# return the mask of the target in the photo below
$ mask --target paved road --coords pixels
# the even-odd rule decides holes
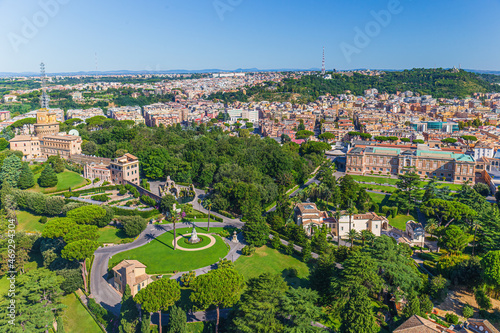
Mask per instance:
[[[144,245],[164,233],[173,229],[173,224],[157,225],[149,224],[144,232],[133,242],[128,244],[124,244],[101,248],[97,249],[94,254],[95,255],[91,273],[91,286],[90,284],[91,293],[97,302],[114,313],[118,314],[120,309],[121,295],[106,281],[108,269],[108,263],[110,258],[118,253],[136,248]],[[228,223],[211,222],[210,225],[214,227],[221,227],[230,226],[241,227],[241,221],[239,225]],[[192,227],[191,222],[176,223],[178,228]],[[229,260],[238,249],[232,248],[228,255],[230,255]],[[197,222],[196,225],[202,227],[206,227],[208,223]]]

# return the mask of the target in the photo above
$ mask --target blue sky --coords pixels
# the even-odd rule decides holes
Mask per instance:
[[[94,0],[0,0],[0,72],[38,71],[40,61],[45,61],[48,72],[95,70],[95,53],[99,70],[233,69],[240,68],[321,68],[321,47],[325,47],[327,69],[373,68],[394,69],[421,67],[452,67],[461,64],[462,68],[500,70],[500,26],[498,19],[500,4],[499,0],[399,0],[312,0],[308,1],[286,0]],[[377,22],[372,13],[385,13],[383,24]]]

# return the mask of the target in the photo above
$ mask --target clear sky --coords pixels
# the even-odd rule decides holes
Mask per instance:
[[[98,70],[238,69],[243,68],[275,69],[284,68],[321,68],[322,46],[325,47],[327,69],[369,68],[374,69],[398,69],[420,67],[452,67],[461,64],[462,68],[500,70],[500,25],[498,19],[500,8],[499,0],[308,0],[64,0],[0,0],[0,72],[37,72],[41,61],[45,61],[47,72],[78,71],[91,71],[96,69],[96,53]],[[377,21],[372,13],[382,13]]]

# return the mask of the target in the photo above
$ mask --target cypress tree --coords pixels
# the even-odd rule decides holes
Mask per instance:
[[[169,320],[168,329],[167,333],[186,333],[186,326],[187,318],[186,314],[181,308],[174,305],[171,309],[170,312]]]
[[[138,318],[138,312],[135,301],[133,299],[129,285],[127,285],[123,294],[122,299],[119,320],[120,321],[119,326],[119,333],[132,333],[136,331],[136,327]]]
[[[25,189],[33,187],[35,184],[34,176],[28,164],[29,163],[23,163],[20,175],[19,177],[18,186],[21,189]]]
[[[12,187],[17,187],[22,167],[22,163],[19,157],[14,154],[9,155],[3,162],[0,173],[0,181],[3,183],[8,183]]]
[[[58,181],[57,175],[53,169],[50,165],[47,165],[43,171],[42,172],[38,181],[41,188],[42,187],[53,187],[57,185]]]

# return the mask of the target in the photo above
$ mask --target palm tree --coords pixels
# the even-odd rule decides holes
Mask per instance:
[[[210,215],[212,204],[211,199],[205,199],[204,202],[203,201],[205,207],[208,211],[208,224],[207,231],[210,232]]]
[[[435,219],[431,218],[429,220],[428,218],[425,228],[425,232],[429,233],[430,235],[434,237],[435,236],[437,231],[438,231],[439,226],[439,222]],[[439,246],[438,249],[439,251]]]
[[[361,239],[363,243],[363,248],[365,245],[365,241],[371,241],[373,240],[375,236],[370,230],[366,229],[365,229],[361,231],[360,235],[360,239]]]
[[[339,247],[340,245],[340,221],[341,213],[338,205],[337,208],[334,214],[337,221],[337,243]]]
[[[353,245],[353,241],[356,239],[358,239],[359,235],[357,231],[355,229],[351,229],[348,234],[349,242],[350,240],[351,246],[350,245],[351,249]]]
[[[353,201],[349,200],[349,206],[346,211],[349,215],[349,235],[351,234],[352,226],[352,215],[356,213],[357,212],[355,207],[352,207],[352,202]],[[351,241],[351,249],[353,245]]]

